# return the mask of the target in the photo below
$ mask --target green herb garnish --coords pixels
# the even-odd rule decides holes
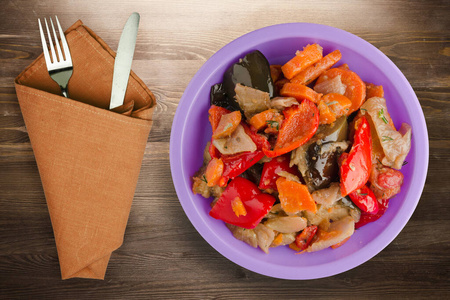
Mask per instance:
[[[271,120],[267,120],[266,123],[272,128],[276,128],[274,129],[279,130],[279,122]]]
[[[385,116],[384,117],[384,112],[383,107],[378,113],[378,117],[383,120],[384,123],[387,124],[389,123]]]
[[[382,140],[383,142],[386,141],[391,141],[394,139],[388,136],[382,136]]]
[[[200,179],[206,183],[208,183],[205,175],[202,175],[204,176]]]
[[[337,101],[332,101],[328,103],[324,103],[328,106],[333,105],[333,104],[337,104],[339,102]]]

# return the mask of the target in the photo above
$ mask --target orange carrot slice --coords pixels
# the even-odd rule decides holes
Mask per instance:
[[[324,101],[320,101],[318,105],[319,113],[319,124],[329,124],[333,123],[336,119],[336,117],[335,115],[329,108],[325,103]]]
[[[280,93],[283,96],[296,98],[298,101],[302,101],[303,99],[307,99],[315,103],[318,103],[322,95],[322,94],[316,92],[312,89],[304,85],[295,83],[286,83],[281,90]]]
[[[366,99],[369,99],[373,97],[378,97],[382,98],[384,97],[384,93],[383,86],[379,85],[380,86],[375,85],[372,83],[366,83]]]
[[[351,106],[352,106],[352,102],[345,96],[337,93],[329,93],[322,97],[323,102],[327,105],[331,112],[334,113],[335,117],[338,118],[344,115],[348,115],[348,112]]]
[[[231,204],[233,212],[234,212],[237,217],[242,216],[246,216],[247,214],[247,212],[244,205],[242,201],[239,197],[237,197],[232,200],[231,199]]]
[[[291,214],[295,214],[303,210],[307,210],[311,212],[316,213],[317,209],[316,204],[308,190],[307,186],[300,183],[288,180],[283,177],[279,177],[276,182],[277,188],[278,189],[281,206],[286,213]]]
[[[211,159],[207,166],[205,174],[207,185],[211,187],[219,184],[223,173],[224,168],[224,164],[222,160],[219,158],[215,158]]]
[[[273,129],[276,133],[278,131],[280,127],[283,120],[283,118],[281,114],[275,109],[269,109],[255,115],[249,120],[249,124],[253,126],[258,131],[264,128],[269,127]]]
[[[217,139],[226,137],[231,135],[240,123],[242,117],[240,111],[236,111],[229,113],[222,116],[219,123],[212,136],[212,138]]]
[[[295,251],[299,253],[295,253],[298,254],[302,253],[305,251],[301,251],[303,250],[299,248],[295,243],[296,242],[291,242],[293,243],[289,244],[289,248],[290,248]]]
[[[366,88],[365,84],[357,74],[350,70],[344,68],[338,67],[340,68],[333,68],[328,70],[320,76],[317,80],[316,85],[328,80],[332,79],[339,75],[341,76],[341,80],[344,85],[346,85],[346,89],[344,95],[352,102],[352,106],[349,108],[348,115],[355,111],[359,109],[364,102],[366,97]]]
[[[333,66],[337,62],[342,58],[342,54],[339,50],[335,50],[324,57],[316,63],[308,67],[301,71],[301,72],[291,79],[291,82],[305,85],[310,83],[316,79],[324,72]]]
[[[344,63],[346,64],[343,64],[337,67],[338,68],[346,70],[349,70],[349,68],[348,64]]]
[[[297,51],[296,56],[289,61],[281,67],[283,73],[286,78],[291,79],[303,70],[308,67],[320,60],[322,57],[322,48],[317,44],[311,44],[313,45],[308,45],[301,51]]]
[[[222,116],[223,115],[230,113],[230,111],[222,107],[220,107],[215,105],[211,105],[210,109],[208,110],[209,118],[210,123],[211,123],[213,133],[217,127],[219,123]]]
[[[282,233],[278,233],[278,234],[274,239],[272,243],[275,246],[277,246],[281,244],[283,240],[283,235]]]

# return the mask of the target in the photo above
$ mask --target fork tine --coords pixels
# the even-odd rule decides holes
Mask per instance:
[[[52,29],[56,47],[57,53],[59,60],[60,61],[64,61],[64,57],[62,52],[60,46],[59,40],[56,33],[55,28],[53,24],[52,18],[50,16],[50,21]]]
[[[55,51],[53,44],[53,42],[48,25],[46,18],[44,18],[45,23],[48,37],[49,41],[52,58],[52,62],[54,63],[58,61],[58,57],[57,59]]]
[[[40,19],[38,19],[39,27],[41,38],[41,40],[43,48],[44,57],[47,64],[50,63],[51,63],[50,56],[48,50],[48,46],[45,37],[42,27]]]
[[[67,41],[65,37],[64,32],[61,27],[60,23],[57,16],[55,14],[56,21],[60,35],[63,48],[65,57],[65,60],[71,63],[72,63],[71,57]]]

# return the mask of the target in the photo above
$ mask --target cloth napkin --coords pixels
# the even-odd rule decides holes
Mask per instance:
[[[102,39],[79,20],[65,32],[74,65],[73,74],[68,85],[69,99],[61,96],[59,87],[49,76],[42,54],[15,79],[16,91],[39,171],[53,228],[61,271],[62,279],[77,277],[103,279],[112,252],[121,246],[132,202],[148,137],[152,124],[152,115],[157,101],[152,93],[135,73],[131,71],[124,104],[113,111],[108,110],[111,90],[115,54]]]

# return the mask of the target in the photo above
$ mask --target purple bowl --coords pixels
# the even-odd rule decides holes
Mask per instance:
[[[218,51],[200,68],[187,87],[179,103],[172,127],[170,145],[170,161],[173,180],[179,200],[186,214],[196,229],[211,246],[228,259],[241,266],[255,272],[268,276],[285,279],[312,279],[330,276],[349,270],[369,260],[383,249],[399,234],[415,210],[424,186],[428,165],[428,135],[424,116],[418,100],[412,88],[403,74],[381,51],[362,39],[345,31],[324,25],[304,23],[291,23],[271,26],[251,32],[233,41]],[[398,129],[403,121],[412,126],[412,148],[407,158],[408,164],[401,169],[405,177],[401,193],[391,200],[387,212],[380,219],[357,230],[347,243],[336,249],[326,249],[318,252],[296,255],[294,251],[286,247],[271,248],[269,255],[234,238],[222,221],[214,219],[208,215],[211,201],[192,193],[192,177],[202,164],[204,148],[211,136],[211,129],[208,121],[209,95],[211,85],[221,82],[224,72],[228,67],[253,50],[259,50],[265,55],[271,64],[283,64],[293,57],[295,51],[310,43],[318,43],[323,47],[325,55],[338,48],[342,53],[342,59],[338,64],[345,63],[365,81],[383,86],[389,111]]]

